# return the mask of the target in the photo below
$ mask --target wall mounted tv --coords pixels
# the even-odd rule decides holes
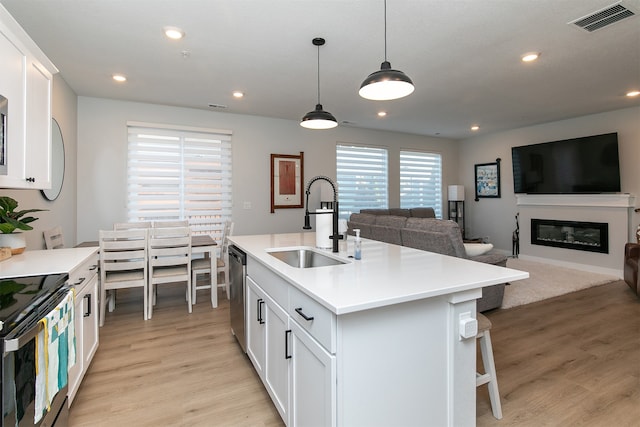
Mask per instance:
[[[512,161],[515,193],[542,194],[561,194],[610,193],[621,192],[617,133],[604,134],[523,146],[512,147]]]

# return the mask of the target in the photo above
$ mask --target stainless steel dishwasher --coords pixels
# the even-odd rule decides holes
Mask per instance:
[[[234,334],[244,352],[246,353],[245,320],[245,305],[246,269],[246,254],[241,250],[232,244],[228,249],[229,253],[230,275],[230,321],[232,333]]]

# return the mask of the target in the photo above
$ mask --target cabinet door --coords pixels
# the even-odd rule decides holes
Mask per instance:
[[[51,189],[52,166],[51,125],[51,103],[52,75],[42,65],[28,58],[27,68],[26,101],[27,120],[25,150],[25,179],[30,188],[45,189]]]
[[[264,380],[265,353],[266,349],[265,345],[266,327],[265,318],[266,320],[266,301],[264,294],[250,277],[247,277],[246,298],[246,318],[247,354],[260,377]]]
[[[272,299],[267,296],[265,305],[266,341],[265,385],[276,407],[285,423],[289,425],[288,419],[289,409],[289,380],[290,358],[291,350],[289,336],[291,332],[288,328],[289,322],[288,314],[277,304]]]
[[[85,296],[89,290],[86,286],[82,291],[76,293],[75,298],[75,317],[74,321],[76,350],[76,363],[69,369],[68,376],[68,389],[69,405],[71,405],[81,381],[84,369],[84,362],[83,352],[84,344],[83,335],[84,322],[83,317],[85,302]]]
[[[25,53],[13,41],[0,21],[0,56],[2,60],[2,66],[0,66],[0,93],[6,100],[7,105],[2,110],[4,115],[3,119],[5,124],[4,133],[4,141],[0,141],[0,183],[0,187],[20,188],[26,185],[24,178],[25,154],[24,140],[25,136],[25,100],[23,91],[25,86]]]
[[[295,321],[291,321],[290,325],[292,332],[292,353],[291,380],[290,425],[297,426],[336,426],[336,357],[330,354],[314,339],[299,326]]]
[[[82,303],[83,311],[77,314],[78,317],[82,316],[82,340],[83,362],[83,372],[86,372],[95,353],[97,350],[99,341],[98,302],[98,277],[96,274],[87,285],[87,291],[84,295]]]

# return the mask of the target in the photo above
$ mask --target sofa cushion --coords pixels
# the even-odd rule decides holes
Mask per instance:
[[[410,211],[409,209],[397,208],[391,208],[388,210],[389,214],[390,215],[401,216],[405,217],[409,217],[410,215]]]
[[[413,248],[446,255],[452,255],[455,251],[451,243],[451,240],[447,233],[419,230],[405,228],[401,230],[402,245]]]
[[[366,238],[371,238],[371,226],[375,223],[378,216],[376,215],[361,213],[352,213],[347,223],[348,228],[347,233],[351,235],[355,235],[354,229],[361,229],[360,233],[361,237]]]
[[[389,215],[389,209],[361,209],[360,212],[361,214],[380,215]],[[356,213],[352,214],[353,215]]]
[[[406,224],[406,228],[447,234],[451,242],[450,241],[451,252],[446,254],[453,256],[468,259],[463,243],[461,232],[459,226],[456,222],[449,220],[444,220],[432,218],[408,218]]]
[[[419,207],[417,208],[413,208],[409,209],[411,218],[412,217],[419,218],[435,218],[435,212],[433,208],[427,207]]]

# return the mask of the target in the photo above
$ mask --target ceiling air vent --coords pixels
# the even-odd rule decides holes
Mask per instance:
[[[636,15],[632,11],[618,3],[595,12],[591,14],[573,21],[569,22],[569,24],[573,24],[587,31],[592,32],[619,21],[625,18]]]

